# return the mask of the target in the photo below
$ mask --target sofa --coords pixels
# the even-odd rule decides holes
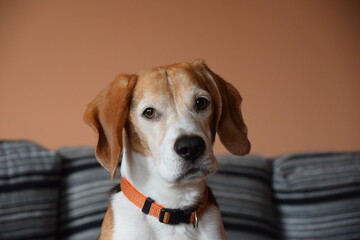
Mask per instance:
[[[270,158],[257,155],[249,155],[241,157],[230,155],[217,156],[219,163],[219,171],[209,179],[208,183],[217,199],[221,212],[228,239],[258,240],[283,239],[295,240],[300,239],[326,239],[341,240],[360,239],[360,152],[313,152],[288,154]],[[96,161],[93,147],[68,147],[55,150],[50,150],[30,141],[0,141],[0,240],[27,239],[53,239],[84,240],[97,239],[104,214],[108,204],[108,191],[119,182],[119,170],[116,179],[111,181],[108,174]],[[200,219],[199,228],[204,223]]]

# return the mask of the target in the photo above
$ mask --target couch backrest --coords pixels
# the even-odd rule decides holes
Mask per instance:
[[[57,227],[58,205],[60,182],[60,175],[61,169],[60,160],[55,152],[48,150],[30,142],[24,141],[0,141],[0,239],[55,239],[57,236]]]
[[[360,152],[349,152],[347,153],[308,153],[284,155],[275,160],[274,165],[273,183],[278,212],[281,231],[284,239],[294,240],[297,239],[312,239],[341,240],[360,239]]]
[[[63,166],[60,197],[60,213],[59,229],[60,239],[75,240],[84,239],[97,239],[100,229],[108,204],[108,193],[111,188],[118,183],[118,179],[110,181],[108,172],[100,166],[94,155],[94,148],[86,147],[71,147],[58,150],[58,154],[62,159]]]
[[[209,184],[217,199],[223,216],[223,220],[229,239],[264,240],[287,239],[291,240],[306,239],[343,240],[360,239],[360,152],[349,152],[345,153],[307,153],[283,155],[273,160],[254,155],[239,157],[228,155],[218,156],[220,171],[209,179]],[[98,163],[95,157],[93,148],[81,147],[63,148],[56,152],[48,150],[31,142],[23,141],[0,141],[0,239],[54,239],[81,240],[96,239],[108,204],[108,191],[118,183],[118,178],[111,181],[108,174]]]

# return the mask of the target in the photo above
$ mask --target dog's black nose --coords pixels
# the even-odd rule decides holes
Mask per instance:
[[[194,161],[204,153],[206,146],[205,142],[204,141],[201,137],[197,136],[185,136],[178,138],[175,143],[174,148],[177,154],[187,160],[189,160]]]

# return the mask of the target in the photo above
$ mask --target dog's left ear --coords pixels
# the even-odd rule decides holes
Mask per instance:
[[[235,87],[210,70],[203,60],[198,60],[192,63],[193,67],[206,79],[209,90],[214,100],[215,104],[214,114],[217,132],[221,141],[228,151],[236,155],[244,155],[250,152],[251,145],[247,136],[247,128],[243,119],[240,106],[241,106],[242,99],[239,93]]]
[[[130,75],[122,74],[117,77],[109,86],[99,93],[97,97],[93,101],[89,103],[84,114],[84,121],[93,128],[94,132],[97,134],[98,140],[96,150],[96,156],[101,165],[109,172],[112,179],[114,178],[120,157],[123,145],[122,133],[129,111],[129,104],[134,87],[137,79],[137,75]]]

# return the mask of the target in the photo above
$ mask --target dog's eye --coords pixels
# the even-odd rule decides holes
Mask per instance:
[[[201,111],[206,109],[208,105],[208,100],[206,98],[202,97],[198,98],[197,98],[195,102],[195,107],[197,111]]]
[[[151,119],[155,116],[156,111],[152,108],[146,108],[143,113],[143,114],[146,118]]]

